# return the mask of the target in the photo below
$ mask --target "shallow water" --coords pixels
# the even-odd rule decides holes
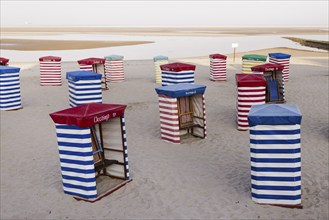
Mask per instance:
[[[283,38],[283,36],[253,36],[231,37],[211,37],[189,36],[138,36],[118,35],[64,34],[62,35],[19,36],[11,36],[7,35],[6,38],[27,39],[71,40],[98,40],[145,41],[154,41],[154,43],[139,45],[135,45],[114,47],[90,49],[72,50],[38,51],[27,51],[1,50],[1,56],[8,58],[13,62],[27,62],[36,61],[40,57],[49,55],[62,57],[62,61],[74,61],[90,57],[102,57],[113,54],[123,55],[125,60],[151,59],[157,55],[164,55],[169,57],[169,59],[186,57],[205,56],[214,53],[228,54],[233,53],[232,43],[238,43],[238,47],[235,52],[244,52],[254,50],[277,47],[288,47],[298,49],[302,49],[314,51],[323,51],[320,50],[299,45],[299,44]],[[328,35],[289,35],[289,37],[296,37],[317,40],[328,40]]]

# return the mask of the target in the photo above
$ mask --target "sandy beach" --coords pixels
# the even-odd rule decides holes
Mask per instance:
[[[155,83],[155,77],[153,60],[129,60],[124,62],[125,82],[110,84],[109,90],[103,92],[103,103],[126,104],[126,122],[130,175],[134,180],[119,190],[95,203],[77,201],[71,196],[63,193],[55,126],[48,114],[68,108],[68,85],[65,76],[66,72],[79,70],[78,62],[62,62],[63,86],[39,86],[39,66],[37,62],[30,63],[10,62],[10,66],[21,67],[20,78],[23,109],[15,111],[1,111],[1,192],[1,219],[328,219],[329,193],[328,149],[329,116],[328,53],[297,50],[286,48],[270,48],[265,50],[244,52],[237,54],[235,63],[232,54],[228,55],[227,82],[213,82],[209,80],[209,57],[193,57],[170,61],[180,61],[196,65],[195,83],[207,86],[205,94],[207,121],[207,139],[195,139],[187,144],[174,145],[161,140],[158,101],[158,97],[154,89],[160,85]],[[236,130],[236,93],[235,74],[242,72],[241,56],[246,53],[268,54],[270,52],[280,52],[292,54],[289,80],[285,86],[287,104],[297,104],[303,115],[301,130],[302,165],[302,201],[303,209],[292,209],[273,206],[256,204],[251,200],[249,132]]]

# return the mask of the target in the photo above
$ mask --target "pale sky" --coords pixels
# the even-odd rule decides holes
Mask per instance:
[[[50,1],[46,0],[32,1],[0,0],[1,8],[1,26],[43,26],[47,25],[54,26],[323,26],[328,27],[328,0],[322,1],[286,1],[282,0],[270,1],[159,1],[90,1],[86,0],[82,1],[68,1],[62,0]]]

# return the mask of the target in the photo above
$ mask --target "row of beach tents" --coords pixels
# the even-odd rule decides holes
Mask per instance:
[[[67,72],[69,100],[70,108],[50,114],[51,118],[55,122],[61,166],[63,189],[65,193],[72,195],[76,198],[93,202],[103,197],[131,181],[129,172],[127,139],[125,127],[125,113],[126,105],[110,104],[102,104],[102,89],[107,89],[107,83],[124,81],[123,57],[119,55],[111,58],[90,58],[78,61],[81,71]],[[266,56],[252,54],[243,56],[242,73],[236,74],[237,96],[237,130],[249,130],[250,134],[251,182],[252,199],[256,202],[262,204],[272,204],[291,207],[301,207],[301,174],[300,135],[301,113],[297,106],[285,104],[284,84],[289,78],[289,64],[290,54],[272,53],[268,64]],[[155,82],[163,84],[155,89],[159,99],[160,127],[162,140],[176,144],[184,143],[183,135],[202,138],[207,138],[206,123],[205,86],[194,84],[194,77],[195,65],[180,63],[169,63],[168,57],[157,55],[154,59],[155,67]],[[20,69],[15,67],[4,66],[0,68],[0,110],[10,110],[22,108],[20,101],[19,73]],[[61,59],[57,57],[40,57],[40,85],[61,85]],[[226,56],[219,54],[210,54],[210,81],[226,81]],[[47,81],[55,74],[57,83]],[[108,187],[97,187],[100,182]]]

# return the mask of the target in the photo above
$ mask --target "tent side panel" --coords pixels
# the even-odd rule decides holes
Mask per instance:
[[[60,86],[62,85],[61,72],[61,61],[40,61],[40,85],[45,86],[49,85]]]
[[[93,66],[90,64],[79,64],[81,72],[82,71],[91,71],[92,73],[93,69]]]
[[[237,126],[238,130],[248,130],[249,126],[248,125],[248,114],[250,110],[252,105],[254,105],[265,104],[266,94],[266,87],[260,86],[258,87],[237,87]]]
[[[215,81],[226,81],[227,76],[226,75],[226,59],[218,59],[211,58],[210,61],[210,80]]]
[[[0,110],[13,110],[22,108],[21,99],[20,81],[19,72],[14,72],[16,73],[8,73],[0,74]]]
[[[124,73],[124,64],[123,60],[106,60],[105,63],[105,69],[106,81],[109,82],[123,82],[125,78]]]
[[[282,59],[278,59],[271,57],[269,59],[269,63],[278,64],[282,65],[283,67],[284,65],[284,69],[282,70],[283,76],[284,81],[288,81],[289,79],[289,72],[290,62],[290,58]]]
[[[96,182],[92,146],[91,136],[89,128],[82,128],[75,126],[68,125],[56,124],[56,129],[59,153],[63,186],[63,189],[65,193],[87,199],[97,198]]]
[[[206,137],[206,123],[205,106],[205,102],[204,95],[202,94],[198,94],[193,96],[192,97],[193,106],[194,110],[194,114],[193,123],[198,125],[201,127],[194,127],[193,130],[193,134],[195,134],[200,137]]]
[[[101,79],[96,79],[98,80],[80,80],[78,81],[68,80],[69,92],[69,103],[71,107],[74,107],[83,104],[95,102],[96,103],[102,103],[102,96]]]
[[[155,80],[157,84],[161,84],[162,83],[161,70],[160,66],[163,65],[167,64],[170,62],[167,60],[158,60],[154,61],[154,66],[155,76]]]
[[[265,204],[288,205],[301,205],[301,161],[300,128],[299,124],[294,125],[257,125],[250,128],[250,141],[251,163],[251,182],[252,200],[258,203]]]
[[[252,73],[251,67],[259,65],[265,64],[265,61],[252,60],[248,59],[242,59],[242,73]]]
[[[172,71],[168,71],[162,70],[161,76],[162,78],[162,86],[178,84],[185,83],[189,83],[194,84],[194,71],[190,70],[176,72]]]
[[[177,100],[178,99],[169,97],[170,96],[159,95],[159,104],[160,120],[161,134],[161,138],[166,141],[179,144],[180,142],[180,133],[179,129],[178,112]]]

